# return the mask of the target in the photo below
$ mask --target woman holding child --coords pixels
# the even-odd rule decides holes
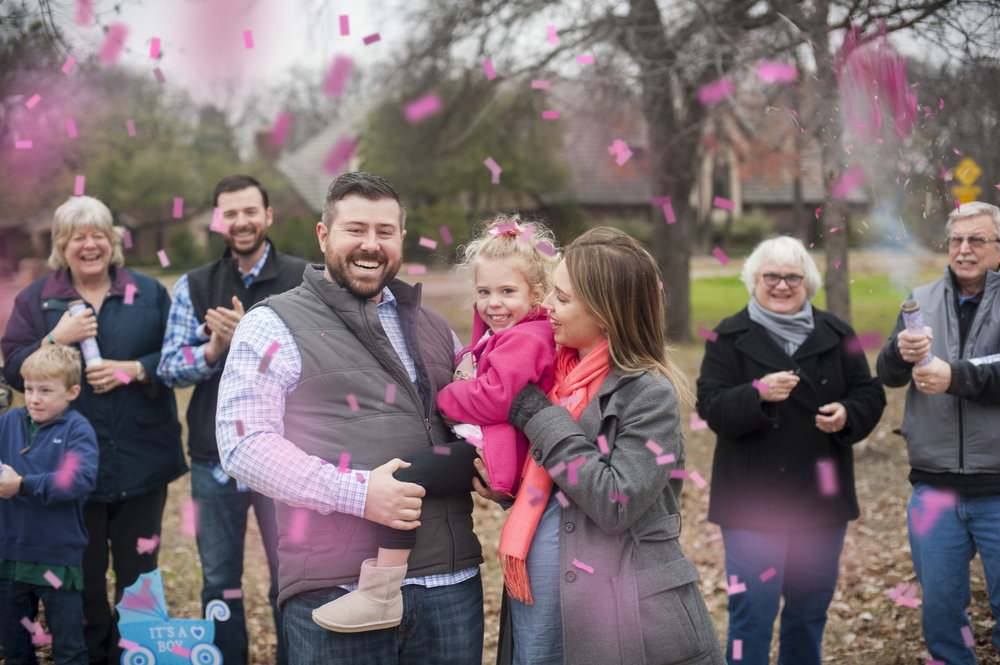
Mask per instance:
[[[544,301],[558,346],[554,387],[547,395],[533,383],[520,391],[512,404],[508,420],[526,435],[531,447],[519,491],[503,531],[500,548],[511,609],[501,628],[501,663],[716,664],[724,662],[713,625],[697,585],[698,570],[679,548],[681,480],[670,475],[685,462],[678,399],[691,399],[684,378],[668,357],[664,345],[664,305],[658,268],[649,253],[630,237],[610,228],[591,229],[568,246],[553,276],[553,288]],[[497,497],[479,483],[480,494]]]
[[[118,633],[107,601],[106,576],[109,553],[113,558],[116,582],[116,599],[141,574],[157,567],[156,549],[138,547],[138,539],[158,539],[168,483],[186,471],[173,393],[155,375],[170,305],[169,293],[154,279],[124,268],[121,236],[106,205],[91,197],[74,196],[56,210],[52,230],[52,251],[48,262],[55,272],[32,283],[17,295],[13,311],[0,345],[6,362],[4,377],[16,390],[24,390],[20,369],[26,357],[42,346],[57,344],[75,345],[95,336],[102,362],[87,362],[82,390],[72,407],[85,416],[96,432],[100,453],[97,483],[84,508],[84,518],[90,538],[83,556],[85,635],[91,662],[119,663]],[[68,307],[75,299],[84,301],[85,311],[72,316]]]

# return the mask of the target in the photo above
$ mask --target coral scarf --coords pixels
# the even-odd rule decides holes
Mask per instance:
[[[513,506],[503,528],[499,547],[500,559],[508,594],[513,598],[529,604],[533,603],[526,567],[526,557],[534,534],[549,499],[553,482],[547,471],[534,463],[530,455],[525,461],[521,484]],[[610,371],[607,340],[604,340],[581,360],[576,349],[561,347],[558,352],[555,368],[555,383],[548,396],[553,403],[565,406],[577,421]]]

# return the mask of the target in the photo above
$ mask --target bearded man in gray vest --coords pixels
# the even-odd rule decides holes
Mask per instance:
[[[256,179],[246,175],[232,175],[221,180],[213,191],[218,227],[228,246],[221,258],[183,275],[174,286],[172,303],[157,373],[166,385],[176,387],[195,386],[187,412],[192,498],[198,513],[196,536],[203,573],[202,606],[219,599],[230,607],[230,618],[216,623],[215,642],[226,664],[245,665],[248,661],[248,642],[241,585],[245,536],[248,512],[252,506],[258,524],[271,574],[270,598],[277,636],[276,665],[286,665],[287,658],[281,614],[278,609],[277,530],[273,500],[227,475],[220,466],[215,431],[215,416],[219,385],[232,337],[246,307],[300,284],[307,261],[279,253],[266,235],[274,219],[266,191]]]
[[[406,215],[395,190],[383,179],[367,173],[346,173],[330,184],[317,234],[326,264],[308,267],[300,287],[268,299],[247,313],[237,330],[222,379],[216,429],[224,470],[276,500],[279,535],[279,597],[292,665],[365,662],[467,665],[480,664],[483,638],[482,588],[477,565],[484,559],[472,526],[471,494],[424,498],[424,488],[392,477],[404,458],[447,441],[448,429],[434,407],[436,392],[451,380],[458,341],[443,316],[420,306],[420,289],[395,278],[401,264]],[[313,623],[312,611],[356,588],[362,562],[377,555],[376,523],[403,530],[420,526],[402,590],[404,618],[398,627],[355,633],[331,632]]]
[[[907,332],[902,315],[894,333],[878,356],[878,375],[886,386],[908,386],[902,432],[906,439],[914,489],[908,511],[909,536],[914,567],[922,587],[922,623],[925,640],[933,659],[953,665],[975,665],[974,638],[966,608],[970,602],[970,562],[978,550],[983,562],[993,617],[1000,614],[1000,359],[1000,208],[983,202],[963,203],[949,215],[946,230],[949,248],[949,264],[940,280],[917,288],[912,295],[919,303],[925,330]],[[995,623],[992,633],[993,645],[1000,651],[1000,625]]]

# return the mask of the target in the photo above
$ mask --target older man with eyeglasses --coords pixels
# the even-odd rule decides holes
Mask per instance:
[[[878,375],[887,387],[908,386],[902,432],[906,439],[914,489],[908,509],[909,538],[915,570],[923,589],[923,635],[933,658],[954,665],[976,665],[973,636],[966,608],[971,600],[969,565],[977,550],[983,560],[993,615],[1000,615],[1000,373],[1000,208],[986,202],[963,203],[949,215],[946,230],[949,247],[949,264],[940,280],[917,288],[911,296],[919,302],[926,334],[906,331],[902,318],[877,359]],[[995,623],[992,634],[993,644],[1000,652],[1000,628]]]

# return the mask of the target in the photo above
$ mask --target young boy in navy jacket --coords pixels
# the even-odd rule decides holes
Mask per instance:
[[[33,644],[52,642],[52,657],[57,665],[86,665],[89,661],[82,630],[84,621],[81,592],[83,584],[82,555],[88,537],[83,518],[83,502],[95,486],[99,454],[94,430],[84,417],[67,407],[80,393],[81,359],[78,350],[62,345],[46,345],[28,356],[21,367],[25,390],[25,407],[13,409],[0,416],[0,607],[0,643],[7,663],[35,663]],[[37,623],[38,601],[42,601],[50,634],[45,634]]]

